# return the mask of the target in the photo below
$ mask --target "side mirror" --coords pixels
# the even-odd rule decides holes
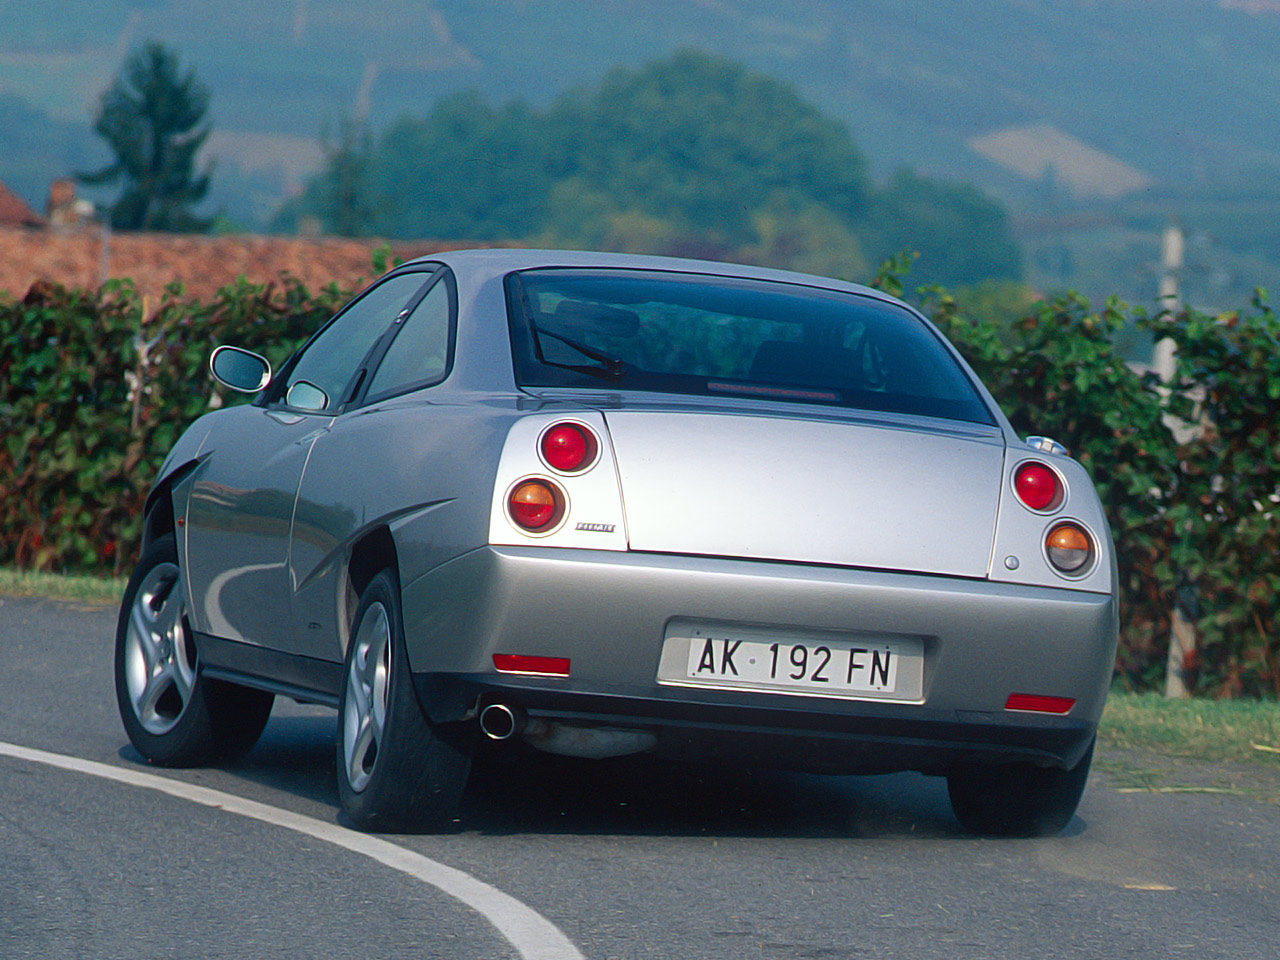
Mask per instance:
[[[252,394],[257,393],[266,387],[271,378],[271,370],[269,362],[261,356],[238,347],[223,345],[214,350],[210,360],[210,370],[215,379],[228,388],[239,392]]]
[[[325,391],[311,382],[304,380],[297,380],[289,387],[285,397],[286,405],[299,409],[311,411],[322,411],[329,405],[329,397]]]

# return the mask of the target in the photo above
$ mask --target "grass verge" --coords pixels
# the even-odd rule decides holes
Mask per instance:
[[[34,596],[91,603],[118,604],[123,594],[126,583],[125,579],[72,576],[5,569],[0,569],[0,595],[19,596]]]
[[[1168,700],[1155,693],[1138,694],[1113,692],[1110,696],[1099,727],[1099,743],[1115,747],[1146,750],[1170,756],[1193,758],[1206,761],[1223,760],[1256,762],[1280,769],[1280,704],[1274,701],[1193,699],[1187,700]]]

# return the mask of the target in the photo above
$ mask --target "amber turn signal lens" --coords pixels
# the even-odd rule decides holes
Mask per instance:
[[[1072,523],[1063,523],[1055,526],[1050,530],[1046,538],[1046,551],[1050,561],[1058,570],[1067,573],[1079,572],[1090,561],[1093,551],[1092,543],[1087,533],[1080,527]]]
[[[1057,475],[1043,464],[1032,462],[1019,466],[1014,479],[1014,487],[1018,497],[1026,506],[1033,510],[1041,511],[1057,506],[1062,499]]]
[[[522,528],[531,531],[546,529],[558,520],[563,511],[563,501],[557,490],[548,483],[540,480],[528,480],[517,485],[512,491],[508,500],[508,510],[513,521]]]
[[[594,463],[598,447],[594,435],[584,427],[575,423],[566,422],[554,425],[543,434],[540,446],[544,461],[555,470],[568,473],[584,470]]]

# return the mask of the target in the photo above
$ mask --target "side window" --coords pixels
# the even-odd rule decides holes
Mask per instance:
[[[288,406],[317,411],[331,411],[343,402],[347,389],[369,351],[390,326],[413,295],[426,281],[428,274],[417,272],[394,276],[373,287],[334,319],[305,350],[290,372],[282,399]]]
[[[369,386],[368,397],[372,399],[440,382],[447,371],[450,331],[450,298],[448,284],[441,278],[401,324]]]

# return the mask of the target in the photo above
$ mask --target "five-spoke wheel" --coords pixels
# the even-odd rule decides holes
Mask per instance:
[[[273,694],[207,678],[200,675],[196,645],[189,623],[177,548],[172,534],[155,540],[145,551],[127,587],[118,622],[115,655],[115,683],[119,713],[132,743],[148,761],[167,766],[197,765],[236,756],[254,745],[266,724],[273,701]]]
[[[453,818],[470,770],[472,732],[433,725],[425,716],[415,693],[404,644],[397,583],[394,573],[386,569],[372,579],[361,594],[344,666],[337,758],[339,793],[344,811],[362,829],[385,831],[406,831],[445,826]]]

